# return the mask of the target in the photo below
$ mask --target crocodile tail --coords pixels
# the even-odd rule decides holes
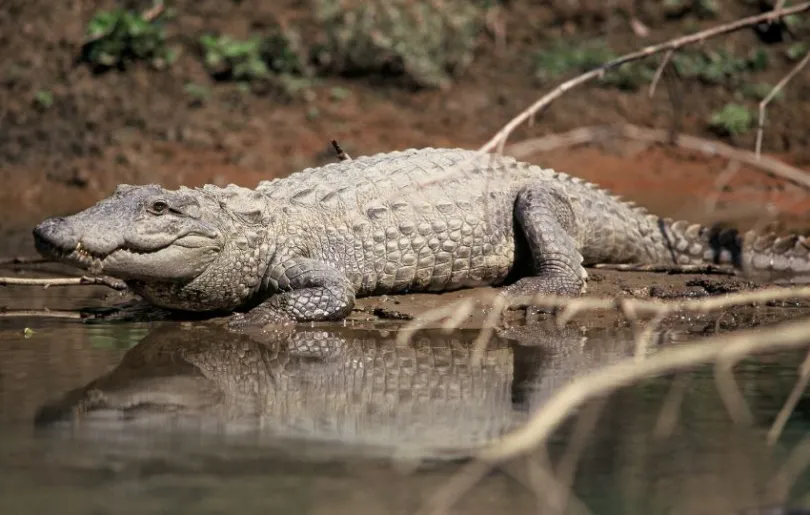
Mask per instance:
[[[731,265],[740,270],[746,275],[767,276],[771,278],[810,275],[810,237],[795,234],[783,236],[772,233],[762,234],[754,231],[742,232],[735,229],[703,226],[684,221],[673,221],[662,218],[661,225],[666,245],[670,252],[669,258],[676,264],[706,264]]]

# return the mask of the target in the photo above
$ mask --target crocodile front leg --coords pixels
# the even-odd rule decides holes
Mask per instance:
[[[337,320],[346,317],[352,310],[355,299],[355,293],[352,285],[344,273],[318,260],[296,257],[285,260],[270,268],[266,281],[270,289],[277,292],[246,313],[235,315],[230,324],[231,327],[248,326],[260,326],[271,324],[310,321]]]

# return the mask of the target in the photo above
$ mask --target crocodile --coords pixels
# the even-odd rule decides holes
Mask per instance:
[[[500,329],[476,362],[472,361],[478,330],[462,329],[449,334],[436,328],[418,332],[406,347],[398,343],[396,333],[354,328],[275,328],[258,336],[233,333],[217,324],[159,324],[126,353],[115,369],[39,408],[34,423],[41,429],[79,428],[96,433],[146,429],[151,434],[176,430],[206,433],[210,430],[257,434],[268,440],[293,438],[315,443],[333,442],[367,451],[436,458],[464,457],[525,422],[526,418],[564,384],[606,363],[633,355],[633,339],[604,337],[608,331],[590,331],[592,345],[584,345],[580,329],[535,326],[529,335],[518,329]]]
[[[48,218],[34,229],[35,245],[41,255],[121,279],[150,304],[173,311],[227,313],[246,323],[339,320],[349,315],[357,297],[404,292],[440,292],[487,285],[503,286],[502,295],[519,296],[540,294],[579,295],[587,289],[587,266],[601,263],[676,266],[706,264],[730,265],[745,272],[805,274],[810,270],[810,239],[796,235],[782,237],[710,227],[662,218],[583,179],[508,157],[460,149],[425,148],[391,152],[345,160],[259,183],[255,190],[233,185],[168,190],[156,185],[120,185],[112,196],[73,216]]]

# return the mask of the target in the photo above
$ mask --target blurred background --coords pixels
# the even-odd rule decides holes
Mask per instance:
[[[29,230],[41,217],[78,210],[109,194],[117,183],[201,184],[234,182],[246,186],[334,159],[329,141],[336,138],[351,156],[418,146],[460,146],[476,149],[512,117],[564,79],[645,45],[773,8],[766,0],[429,0],[353,1],[324,0],[132,1],[75,1],[5,0],[0,11],[0,232],[9,252],[30,251]],[[601,80],[563,96],[529,128],[523,127],[510,142],[591,125],[630,123],[721,140],[746,149],[754,149],[757,104],[807,50],[810,17],[792,16],[779,23],[747,30],[678,52],[652,99],[647,89],[661,56],[622,67]],[[791,217],[801,219],[809,207],[803,191],[744,167],[718,189],[716,181],[729,162],[663,145],[631,144],[620,139],[520,157],[594,180],[667,215],[688,216],[698,221],[725,216],[751,221],[761,216],[769,202]],[[798,75],[770,106],[763,151],[800,167],[810,162],[810,82],[807,73]],[[715,196],[710,214],[695,200]]]

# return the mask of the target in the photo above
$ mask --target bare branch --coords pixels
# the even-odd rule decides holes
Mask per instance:
[[[684,265],[650,264],[622,264],[602,263],[600,264],[595,264],[593,268],[611,270],[674,274],[704,274],[727,275],[738,275],[738,271],[729,266],[716,265],[712,264]]]
[[[38,310],[8,310],[0,309],[0,318],[21,318],[38,317],[51,318],[74,319],[81,319],[82,317],[81,313],[73,311],[61,310],[50,310],[46,309]]]
[[[99,285],[102,285],[120,291],[126,290],[127,286],[124,282],[114,278],[106,277],[94,277],[84,276],[82,277],[58,278],[29,278],[7,277],[0,277],[0,286],[9,286],[13,285],[28,286],[42,286],[46,288],[53,286]]]
[[[782,178],[794,184],[810,189],[810,174],[777,159],[767,156],[757,156],[755,152],[743,149],[739,149],[723,143],[685,134],[677,134],[674,142],[670,132],[666,130],[645,128],[630,124],[617,125],[593,126],[575,129],[571,131],[527,140],[510,145],[503,152],[519,159],[527,157],[539,152],[547,152],[552,150],[597,142],[612,136],[618,136],[633,140],[665,145],[674,144],[681,148],[699,152],[712,156],[720,156]]]
[[[661,62],[656,70],[649,88],[649,98],[653,98],[658,82],[659,82],[664,70],[671,59],[675,49],[671,49],[666,52]]]
[[[489,152],[496,149],[502,152],[507,139],[516,128],[549,105],[569,90],[602,76],[607,71],[626,63],[648,57],[662,52],[679,49],[686,46],[726,34],[770,20],[775,16],[772,11],[744,18],[689,35],[677,38],[630,53],[615,59],[595,69],[568,80],[538,100],[510,121],[491,139],[480,148],[480,152]],[[785,16],[810,10],[810,2],[805,2],[798,5],[782,9],[780,15]]]
[[[671,435],[674,430],[685,394],[691,378],[687,375],[683,374],[675,377],[673,380],[658,417],[653,434],[658,438],[665,438]]]
[[[767,436],[768,445],[774,445],[778,440],[784,427],[807,386],[810,379],[810,351],[799,369],[799,377],[788,397],[785,403],[778,414]]]
[[[715,366],[715,371],[714,375],[716,387],[722,401],[733,422],[738,425],[752,426],[753,422],[753,416],[739,388],[733,373],[734,360],[729,359],[718,360]]]
[[[470,465],[461,468],[457,475],[451,477],[448,484],[454,486],[452,497],[456,499],[463,495],[459,488],[472,488],[476,481],[470,482],[473,477],[482,478],[485,473],[481,468],[485,464],[494,465],[527,453],[546,443],[555,430],[577,409],[594,398],[600,398],[621,388],[651,377],[691,369],[701,364],[738,359],[751,354],[777,351],[810,345],[810,320],[802,320],[775,325],[767,329],[752,329],[729,335],[714,336],[661,351],[645,360],[638,362],[631,358],[601,368],[575,379],[559,390],[519,429],[506,435],[479,454],[477,460]],[[796,470],[806,466],[805,460],[797,460],[797,464],[785,474],[795,474]],[[450,499],[441,489],[435,496],[446,501]]]
[[[405,346],[409,345],[414,334],[432,322],[437,322],[443,320],[442,329],[446,331],[452,330],[458,327],[472,312],[474,304],[471,299],[462,299],[458,301],[436,309],[431,310],[404,325],[397,335],[397,346]]]
[[[756,140],[755,153],[758,159],[760,157],[765,124],[766,108],[773,99],[810,61],[810,49],[804,57],[785,75],[759,104],[757,133]]]

